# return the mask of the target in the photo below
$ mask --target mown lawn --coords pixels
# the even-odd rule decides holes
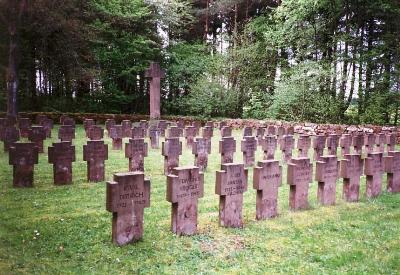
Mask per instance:
[[[362,197],[360,203],[346,203],[341,199],[342,183],[338,181],[337,194],[337,206],[323,207],[316,202],[316,181],[312,185],[310,192],[310,210],[298,212],[288,212],[288,187],[284,168],[283,184],[279,192],[279,218],[266,221],[255,221],[255,192],[252,188],[252,168],[249,174],[249,187],[244,197],[244,213],[245,227],[241,229],[227,229],[218,227],[218,196],[214,194],[215,172],[219,167],[220,157],[218,151],[219,133],[216,129],[212,143],[213,147],[208,170],[205,174],[205,195],[199,202],[199,234],[191,237],[176,237],[170,230],[170,205],[166,200],[166,178],[163,174],[163,159],[159,150],[149,149],[149,156],[145,161],[146,176],[151,177],[151,207],[145,210],[144,238],[140,242],[122,247],[116,247],[111,242],[111,214],[105,210],[105,183],[87,183],[86,178],[86,164],[82,159],[82,146],[85,142],[83,127],[78,126],[76,141],[77,160],[73,165],[74,185],[58,187],[52,184],[52,166],[47,161],[47,153],[41,154],[39,164],[35,168],[35,187],[31,189],[12,189],[12,167],[8,165],[8,156],[0,145],[0,274],[21,273],[116,273],[129,274],[134,272],[153,273],[306,273],[378,273],[395,274],[400,272],[400,194],[389,194],[385,192],[377,199],[369,200],[365,198],[365,177],[362,178]],[[113,173],[127,170],[128,164],[123,152],[109,150],[109,159],[106,163],[106,178],[111,179]],[[185,149],[180,165],[192,165],[194,159],[190,150]],[[53,140],[46,140],[46,148],[56,138],[58,127],[53,130]],[[236,152],[236,161],[241,161],[241,153]],[[236,138],[240,138],[242,132],[234,131]],[[110,149],[112,140],[106,139]],[[261,160],[260,149],[256,159]]]

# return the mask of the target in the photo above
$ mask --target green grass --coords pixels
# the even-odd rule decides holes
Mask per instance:
[[[218,196],[214,194],[215,172],[219,167],[220,158],[218,151],[219,131],[215,131],[212,153],[209,159],[209,167],[205,175],[205,195],[199,202],[198,234],[191,237],[176,237],[170,230],[170,205],[166,200],[166,178],[163,174],[163,158],[159,150],[149,149],[149,156],[145,161],[145,175],[152,179],[151,206],[145,210],[144,236],[142,241],[122,247],[114,246],[111,242],[111,214],[105,210],[105,183],[87,183],[86,178],[86,164],[82,159],[82,146],[85,142],[83,127],[79,126],[75,142],[77,159],[73,166],[73,186],[54,186],[52,180],[52,166],[47,161],[47,152],[40,155],[39,163],[35,168],[35,187],[30,189],[12,189],[12,167],[8,165],[8,156],[0,145],[0,274],[21,273],[114,273],[130,274],[134,272],[153,273],[320,273],[379,273],[396,274],[400,273],[400,194],[384,193],[373,201],[365,198],[365,177],[362,178],[362,194],[360,203],[346,203],[341,199],[342,183],[338,180],[337,191],[337,206],[321,207],[316,200],[316,182],[312,184],[310,192],[310,210],[292,213],[288,209],[288,186],[286,182],[286,167],[284,171],[283,184],[279,192],[279,208],[280,216],[272,220],[255,221],[255,192],[252,188],[252,168],[249,172],[249,187],[244,196],[244,229],[227,229],[218,227]],[[109,150],[109,159],[106,163],[106,178],[111,179],[113,173],[127,170],[128,164],[123,152]],[[180,165],[192,165],[194,159],[190,150],[185,149]],[[241,161],[241,153],[237,152],[235,156],[237,161]],[[261,160],[261,149],[257,153],[257,160]],[[234,134],[239,140],[240,132],[235,130]],[[46,141],[46,148],[54,139]],[[53,137],[57,132],[57,126],[53,131]],[[107,139],[110,149],[112,143]]]

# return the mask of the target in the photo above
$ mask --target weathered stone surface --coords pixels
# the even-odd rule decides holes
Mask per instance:
[[[243,132],[243,137],[250,136],[254,135],[253,134],[253,128],[251,127],[244,127]]]
[[[294,135],[294,127],[292,126],[289,126],[285,127],[285,135]]]
[[[219,199],[219,225],[225,227],[242,227],[243,225],[242,211],[243,205],[243,193],[247,191],[248,173],[247,169],[245,169],[243,164],[238,164],[230,163],[221,165],[222,170],[216,172],[216,182],[215,193],[220,196]]]
[[[283,135],[280,140],[280,149],[282,152],[282,159],[286,164],[292,157],[292,151],[294,148],[294,137],[291,135]]]
[[[346,154],[341,162],[341,167],[340,172],[343,179],[343,190],[342,195],[344,200],[348,202],[357,202],[359,199],[360,182],[360,178],[363,172],[363,168],[364,162],[360,154]]]
[[[182,144],[179,139],[180,138],[166,138],[164,143],[163,141],[162,146],[162,154],[164,157],[164,175],[168,175],[173,172],[172,171],[174,168],[179,166],[179,157],[182,153]]]
[[[392,133],[388,134],[386,136],[387,151],[389,152],[390,151],[395,151],[396,139],[397,139],[396,134]]]
[[[104,144],[104,141],[100,140],[88,140],[87,145],[83,145],[83,160],[87,162],[87,177],[88,181],[95,182],[103,181],[105,177],[105,162],[108,158],[108,145]]]
[[[227,122],[225,121],[221,121],[220,123],[219,121],[218,127],[221,131],[222,129],[222,128],[227,126]]]
[[[61,141],[65,141],[72,142],[73,139],[75,139],[75,128],[71,125],[61,125],[58,132],[58,137]]]
[[[213,127],[207,126],[206,126],[202,128],[202,137],[207,139],[211,139],[213,136]]]
[[[92,126],[88,129],[87,136],[90,140],[99,140],[103,139],[104,135],[104,129],[99,126],[95,126],[97,125],[93,126]]]
[[[135,138],[132,135],[132,122],[129,120],[124,120],[121,122],[122,130],[122,134],[123,138]]]
[[[277,137],[273,135],[266,135],[268,136],[264,136],[260,141],[260,145],[264,153],[263,155],[263,159],[266,160],[273,160],[275,155],[275,153],[277,146]]]
[[[172,202],[171,213],[171,231],[178,235],[192,235],[197,233],[198,199],[203,197],[204,193],[204,176],[200,171],[199,167],[187,166],[189,167],[177,167],[173,169],[171,174],[167,178],[167,201]]]
[[[30,127],[31,129],[32,124],[31,120],[28,118],[19,118],[18,120],[18,124],[20,132],[20,136],[24,138],[27,138],[29,133]]]
[[[51,134],[53,127],[53,120],[48,118],[44,118],[46,119],[41,120],[40,126],[42,126],[44,128],[46,135],[47,138],[51,138]]]
[[[243,154],[243,160],[245,167],[250,167],[254,165],[255,161],[255,153],[257,149],[257,141],[255,137],[253,136],[246,136],[242,139],[241,144],[241,151]]]
[[[396,193],[400,192],[400,152],[398,151],[389,151],[387,157],[385,157],[385,171],[387,174],[387,191],[389,192]]]
[[[72,118],[67,116],[65,117],[60,121],[62,121],[61,124],[64,125],[70,125],[74,127],[75,129],[75,120]]]
[[[140,126],[143,130],[144,129],[145,134],[146,132],[149,127],[149,125],[148,121],[144,120],[140,120],[139,123],[139,128]]]
[[[336,183],[339,176],[339,167],[340,163],[338,160],[336,155],[329,155],[327,156],[322,156],[320,161],[316,161],[316,170],[315,179],[318,183],[318,190],[317,197],[319,201],[322,205],[334,205],[336,202]]]
[[[48,149],[48,162],[53,164],[53,174],[54,184],[57,185],[72,184],[72,162],[75,162],[75,146],[72,146],[72,142],[58,142],[51,145]]]
[[[313,142],[314,156],[314,160],[318,161],[320,160],[322,155],[323,155],[324,150],[326,141],[326,137],[323,135],[318,135],[314,137]]]
[[[289,206],[291,210],[297,210],[309,208],[308,197],[309,186],[312,181],[312,164],[308,158],[292,158],[288,164],[287,181],[290,186],[289,201]]]
[[[385,150],[386,139],[386,135],[384,133],[380,133],[376,135],[376,151],[379,152],[383,153]]]
[[[46,132],[43,126],[32,126],[28,134],[28,138],[30,141],[35,143],[38,148],[39,153],[43,153],[44,151],[43,143],[46,138]]]
[[[297,138],[297,143],[298,157],[302,157],[306,158],[308,157],[308,153],[311,146],[311,137],[308,135],[299,135],[298,140]]]
[[[364,138],[364,144],[367,153],[371,153],[374,152],[374,148],[376,141],[376,135],[372,133],[367,133]]]
[[[110,128],[114,126],[115,124],[116,126],[116,123],[114,119],[107,119],[105,122],[105,129],[106,127],[108,137],[110,137],[109,132],[110,132]]]
[[[9,149],[9,164],[13,166],[13,187],[33,187],[34,173],[34,165],[38,163],[38,149],[35,143],[12,143]]]
[[[221,137],[231,137],[232,135],[232,128],[230,127],[225,126],[221,128]]]
[[[192,123],[192,127],[193,125],[197,130],[196,135],[199,135],[200,134],[200,130],[202,126],[202,123],[199,121],[193,121]]]
[[[159,147],[160,134],[160,130],[158,129],[156,125],[153,125],[149,127],[148,133],[150,141],[150,145],[152,149],[158,149]]]
[[[109,135],[112,140],[112,150],[122,150],[122,140],[124,135],[122,125],[115,125],[109,129]]]
[[[182,128],[180,128],[176,126],[172,126],[168,128],[167,137],[172,138],[178,138],[182,136],[183,134],[183,132]]]
[[[276,135],[276,126],[274,125],[268,125],[267,128],[267,134],[270,135]]]
[[[18,129],[14,126],[7,126],[4,128],[4,132],[2,135],[2,139],[4,143],[4,150],[5,152],[9,151],[9,146],[15,142],[19,141],[20,137],[20,133]]]
[[[193,144],[192,151],[192,152],[195,156],[195,166],[199,167],[201,171],[205,171],[208,165],[208,155],[211,154],[211,141],[210,139],[202,138],[196,138]]]
[[[382,153],[369,153],[365,161],[365,166],[364,173],[366,176],[366,196],[369,198],[373,198],[379,196],[382,190],[382,177],[384,170],[383,156]]]
[[[271,160],[264,160],[258,162],[256,167],[254,168],[253,179],[253,188],[257,190],[256,201],[256,219],[259,220],[276,217],[278,214],[278,190],[282,180],[282,168],[279,164],[279,161]]]
[[[140,240],[143,236],[143,230],[144,208],[150,207],[150,193],[151,185],[150,180],[144,178],[144,174],[140,172],[127,172],[125,173],[115,173],[112,181],[107,182],[106,191],[106,208],[108,211],[113,213],[112,224],[112,242],[117,245],[120,246]]]
[[[186,141],[186,147],[188,148],[192,148],[194,140],[196,136],[197,130],[194,126],[187,126],[185,129],[184,134]]]
[[[205,125],[205,127],[209,127],[214,128],[214,122],[212,121],[207,121]]]
[[[83,124],[85,132],[86,132],[86,136],[89,137],[89,131],[92,126],[95,126],[96,123],[95,122],[93,119],[84,119]]]
[[[133,127],[130,131],[131,131],[130,137],[136,139],[142,139],[146,137],[146,130],[143,128],[139,126],[137,126]]]
[[[264,137],[266,130],[266,128],[264,127],[258,127],[256,130],[256,137],[258,142],[260,142],[263,137]]]
[[[282,136],[284,136],[286,131],[285,127],[281,125],[282,126],[277,126],[276,130],[276,134],[278,137],[278,139],[282,138]]]
[[[354,134],[352,140],[352,145],[355,153],[358,154],[362,154],[362,150],[364,143],[364,136],[361,134]]]
[[[36,117],[35,122],[36,120],[36,124],[41,125],[42,121],[42,120],[47,119],[47,116],[43,114],[38,114]],[[67,117],[66,115],[62,115],[61,117],[60,115],[60,124],[63,124],[63,121],[65,117]]]
[[[160,120],[158,123],[158,128],[160,131],[161,136],[164,137],[165,137],[165,130],[166,130],[168,126],[167,121],[163,120]]]
[[[165,71],[161,69],[159,64],[154,62],[150,63],[150,67],[146,70],[145,75],[146,78],[149,78],[150,82],[150,119],[159,119],[161,115],[160,114],[160,87],[161,79],[165,77]]]
[[[234,138],[232,137],[223,137],[219,142],[219,152],[221,155],[221,164],[232,163],[233,163],[234,158],[234,154],[236,151],[236,142]]]
[[[352,140],[352,136],[349,134],[343,134],[340,139],[339,142],[341,149],[341,153],[343,157],[347,154],[350,154],[350,149]]]
[[[339,146],[339,142],[340,136],[336,134],[329,134],[326,140],[326,146],[328,150],[328,155],[337,155],[337,147]]]
[[[129,139],[129,143],[126,143],[125,150],[125,157],[130,159],[129,160],[129,171],[133,172],[137,171],[144,172],[144,157],[148,157],[148,146],[146,142],[145,142],[143,138],[139,138],[141,139]]]

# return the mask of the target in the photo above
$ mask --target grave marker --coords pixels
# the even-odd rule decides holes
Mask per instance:
[[[148,157],[148,146],[146,142],[145,142],[143,138],[139,138],[141,139],[129,139],[129,143],[126,143],[125,150],[125,157],[130,159],[129,160],[129,171],[133,172],[137,171],[142,172],[144,172],[144,157]]]
[[[183,133],[182,129],[176,126],[172,126],[168,128],[167,137],[170,138],[178,138],[182,136],[182,131]]]
[[[396,193],[400,192],[400,152],[398,151],[389,151],[388,154],[389,155],[385,157],[385,171],[387,174],[387,191],[392,193]]]
[[[114,119],[107,119],[105,122],[105,129],[106,127],[108,137],[110,137],[109,132],[110,132],[110,128],[116,125],[116,123]]]
[[[92,119],[84,119],[83,123],[84,129],[86,133],[86,136],[89,137],[89,129],[93,126],[95,126],[95,121]]]
[[[205,171],[208,165],[208,156],[211,152],[211,141],[210,139],[202,138],[196,138],[193,144],[192,151],[192,152],[195,156],[195,166],[199,167],[201,171]]]
[[[346,154],[350,154],[350,150],[352,138],[353,137],[349,134],[343,134],[340,139],[339,143],[341,148],[341,152],[342,156],[345,156]]]
[[[360,154],[346,154],[341,161],[341,176],[343,179],[343,190],[342,195],[344,200],[348,202],[356,202],[359,200],[360,178],[363,172],[363,168],[364,162],[362,159]]]
[[[255,153],[257,149],[257,142],[255,137],[253,136],[246,136],[242,139],[241,144],[241,151],[243,154],[243,160],[245,167],[249,167],[254,165],[255,159]]]
[[[53,128],[53,120],[48,118],[46,118],[41,121],[40,126],[42,126],[44,128],[46,135],[47,138],[51,138],[51,132]]]
[[[396,142],[396,138],[397,138],[396,134],[392,133],[388,134],[386,136],[387,151],[389,152],[390,151],[395,151]]]
[[[364,136],[361,134],[355,134],[352,139],[352,145],[355,153],[358,154],[362,154],[362,148],[364,144]]]
[[[43,143],[46,138],[46,132],[43,126],[32,126],[30,130],[28,135],[28,139],[32,142],[34,142],[38,148],[38,152],[40,153],[42,153],[44,152]]]
[[[96,126],[91,126],[88,130],[87,135],[90,140],[99,140],[103,139],[104,135],[104,129],[99,126],[94,125]]]
[[[112,224],[112,240],[114,244],[121,246],[139,240],[143,237],[143,228],[144,208],[148,208],[150,205],[150,193],[151,185],[150,180],[144,178],[144,174],[140,172],[127,172],[123,173],[118,173],[114,174],[113,180],[107,182],[106,191],[106,210],[113,213]]]
[[[87,140],[87,145],[83,145],[83,160],[87,162],[87,177],[88,181],[95,182],[103,181],[105,177],[105,162],[108,158],[108,146],[101,140]]]
[[[260,144],[264,153],[263,155],[263,159],[266,160],[273,160],[275,155],[275,153],[277,146],[277,140],[276,136],[272,135],[267,135],[262,139]]]
[[[32,125],[31,120],[28,118],[19,118],[18,120],[18,124],[20,132],[20,136],[24,138],[27,138],[29,133],[29,131]]]
[[[185,129],[185,133],[184,133],[186,141],[186,144],[187,148],[192,148],[195,136],[196,136],[197,129],[193,126],[187,126]]]
[[[13,166],[13,187],[33,187],[34,173],[34,165],[38,163],[38,149],[35,143],[13,143],[9,149],[9,164]]]
[[[58,137],[61,141],[65,141],[72,142],[73,139],[75,139],[75,128],[71,125],[61,125],[58,132]]]
[[[381,134],[377,134],[376,137],[377,152],[379,152],[383,153],[385,150],[386,139],[386,135],[383,133],[379,133]]]
[[[280,140],[280,148],[282,152],[282,159],[286,164],[292,157],[292,151],[294,148],[294,137],[291,135],[283,135],[281,139]]]
[[[164,157],[164,175],[168,175],[173,172],[172,171],[174,168],[179,166],[179,157],[182,153],[182,144],[179,139],[180,138],[166,138],[164,143],[163,141],[162,146],[162,154]]]
[[[54,184],[57,185],[72,184],[72,162],[75,162],[75,146],[72,146],[71,142],[58,142],[51,145],[48,149],[48,162],[53,164],[53,174]]]
[[[372,153],[374,150],[374,146],[376,142],[376,135],[372,133],[368,133],[365,135],[364,144],[367,153]]]
[[[319,202],[323,205],[334,205],[336,201],[336,184],[339,174],[339,167],[340,163],[338,160],[336,155],[329,155],[327,156],[322,156],[320,161],[316,161],[316,171],[315,180],[318,181],[318,191],[317,195]]]
[[[323,135],[318,135],[314,137],[313,142],[314,156],[314,160],[318,161],[320,160],[322,155],[323,155],[324,150],[326,141],[326,137]]]
[[[234,138],[232,137],[223,137],[222,140],[219,141],[219,152],[221,155],[221,164],[232,163],[234,158],[234,154],[236,151],[236,142]]]
[[[253,180],[253,188],[257,191],[256,198],[256,219],[259,220],[276,217],[278,214],[277,208],[278,200],[278,190],[282,180],[282,168],[279,164],[279,161],[271,160],[266,160],[262,161],[259,161],[257,165],[254,169]]]
[[[123,138],[135,138],[132,135],[132,122],[129,120],[123,120],[121,123],[122,130],[122,134]]]
[[[244,168],[244,164],[238,164],[230,163],[221,165],[222,170],[216,172],[216,180],[215,193],[220,196],[219,199],[219,225],[225,227],[242,227],[243,225],[242,215],[243,201],[243,193],[247,191],[247,184],[248,170]]]
[[[168,175],[167,180],[167,201],[172,202],[171,215],[171,230],[178,235],[194,235],[197,231],[198,201],[198,199],[203,197],[204,193],[204,176],[200,171],[199,167],[188,166],[190,167],[177,167],[173,169],[171,174]]]
[[[382,153],[369,153],[365,160],[365,164],[364,173],[366,176],[366,197],[371,198],[377,197],[381,193],[382,187],[382,176],[384,169],[383,157]]]
[[[167,121],[163,120],[160,120],[158,123],[158,128],[160,131],[161,136],[164,137],[165,137],[165,130],[166,130],[168,126]]]
[[[112,140],[112,150],[122,150],[122,145],[123,133],[124,135],[122,125],[114,125],[114,126],[110,128],[109,135]]]
[[[246,127],[248,126],[244,127],[243,132],[243,137],[250,136],[254,135],[253,134],[253,130],[252,127]]]
[[[309,207],[308,200],[308,194],[309,186],[312,181],[312,164],[308,158],[292,158],[288,164],[287,181],[290,186],[289,199],[289,206],[291,210],[296,210],[305,209]]]
[[[160,130],[154,125],[153,125],[149,127],[149,132],[150,144],[152,149],[158,149],[159,147]]]
[[[5,152],[9,151],[9,147],[14,143],[20,140],[20,133],[18,129],[14,126],[6,126],[4,130],[3,137],[2,137],[4,144],[4,152]]]
[[[276,126],[274,125],[268,125],[267,128],[267,134],[270,135],[276,135]]]
[[[139,126],[135,127],[134,126],[131,130],[130,128],[131,134],[129,136],[135,139],[144,139],[146,135],[145,132],[146,130],[143,128]]]
[[[221,137],[231,137],[232,135],[232,128],[230,127],[225,126],[221,128]]]
[[[326,140],[326,146],[328,150],[328,155],[337,155],[337,148],[339,145],[339,135],[335,134],[329,134]]]
[[[212,139],[213,135],[213,127],[207,126],[206,126],[202,128],[202,137],[208,139]]]
[[[308,153],[311,146],[311,137],[308,135],[300,135],[298,138],[297,142],[298,156],[299,157],[307,158],[308,157]]]
[[[62,121],[62,125],[70,125],[74,127],[75,129],[75,120],[73,118],[69,117],[64,117]]]

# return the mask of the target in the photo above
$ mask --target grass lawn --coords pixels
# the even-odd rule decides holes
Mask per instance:
[[[47,147],[56,139],[58,127],[53,128],[53,138],[45,141],[46,153],[40,155],[39,164],[35,166],[35,187],[30,189],[12,189],[12,166],[8,165],[8,157],[0,144],[0,274],[21,273],[115,273],[130,274],[134,272],[153,273],[338,273],[375,273],[400,274],[400,194],[389,194],[385,191],[378,198],[370,200],[365,198],[365,176],[361,182],[361,201],[357,203],[346,203],[341,199],[342,181],[337,182],[337,206],[323,207],[318,204],[316,182],[312,184],[310,192],[310,210],[298,212],[288,212],[288,186],[286,182],[286,165],[284,169],[283,184],[279,191],[279,208],[280,216],[272,220],[255,221],[256,192],[252,189],[252,168],[249,172],[249,187],[244,196],[244,208],[243,213],[245,225],[243,229],[227,229],[218,227],[218,196],[214,194],[215,172],[220,166],[220,157],[218,150],[219,131],[215,129],[208,169],[205,175],[204,197],[199,200],[198,234],[191,237],[176,237],[170,230],[170,204],[166,200],[166,178],[163,174],[163,158],[160,150],[149,149],[149,155],[145,160],[145,175],[151,179],[151,206],[145,210],[144,236],[142,241],[122,247],[114,246],[111,242],[111,214],[105,210],[105,183],[87,183],[86,178],[86,163],[82,159],[82,145],[86,142],[83,127],[78,125],[75,143],[77,161],[73,165],[73,185],[59,187],[53,185],[52,165],[47,162]],[[109,159],[106,163],[106,179],[111,179],[113,173],[128,170],[128,160],[124,156],[124,151],[111,151],[111,140],[106,138],[109,148]],[[184,149],[180,161],[181,165],[192,165],[194,160],[190,150]],[[240,143],[237,143],[236,161],[241,161]],[[241,131],[233,131],[238,142]],[[261,160],[261,149],[257,153],[257,160]],[[386,191],[386,174],[383,185]]]

